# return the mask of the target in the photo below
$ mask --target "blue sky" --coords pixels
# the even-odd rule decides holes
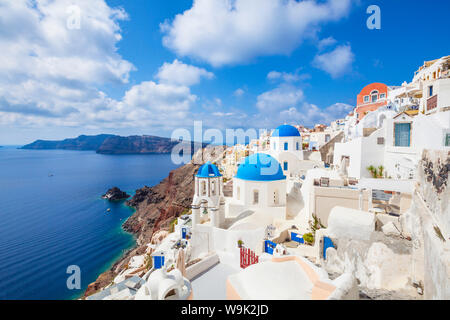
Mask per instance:
[[[302,124],[325,123],[349,113],[356,101],[356,96],[366,84],[377,81],[396,86],[412,79],[414,71],[426,61],[450,54],[447,22],[441,16],[450,9],[450,2],[443,0],[430,2],[401,0],[381,1],[329,0],[300,2],[292,0],[182,0],[160,1],[132,0],[14,1],[10,0],[0,7],[0,72],[0,144],[22,144],[38,139],[57,139],[85,134],[109,133],[125,135],[146,134],[169,136],[174,129],[191,127],[194,120],[202,120],[205,128],[272,128],[283,122]],[[368,5],[378,5],[381,10],[381,30],[369,30],[366,26]],[[79,28],[69,28],[67,20],[75,17],[79,23]]]

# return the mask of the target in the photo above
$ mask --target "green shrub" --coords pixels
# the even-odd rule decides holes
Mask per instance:
[[[176,218],[170,222],[169,229],[169,233],[173,233],[175,230],[175,225],[177,224],[178,218]]]
[[[311,244],[311,246],[314,242],[314,235],[312,233],[308,233],[303,235],[303,238],[307,244]]]
[[[151,255],[149,253],[147,256],[146,254],[145,261],[145,267],[148,272],[153,266],[153,260]]]

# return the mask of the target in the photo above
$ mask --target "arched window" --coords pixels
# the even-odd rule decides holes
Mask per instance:
[[[378,98],[378,96],[379,92],[376,90],[375,90],[371,92],[371,99],[372,103],[377,102]]]
[[[203,181],[201,183],[202,188],[201,186],[201,192],[202,196],[206,196],[206,183],[207,182]]]
[[[211,193],[214,197],[216,194],[216,181],[213,180],[211,184]]]
[[[259,202],[259,192],[258,190],[254,190],[253,193],[253,204],[258,204]]]

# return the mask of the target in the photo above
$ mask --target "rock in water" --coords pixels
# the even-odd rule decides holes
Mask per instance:
[[[118,188],[116,187],[112,187],[114,188],[109,189],[106,194],[105,194],[101,197],[110,201],[118,201],[127,199],[131,196],[127,194],[128,193],[122,191]]]

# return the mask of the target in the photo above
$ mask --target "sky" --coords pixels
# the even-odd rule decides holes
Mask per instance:
[[[405,81],[411,81],[415,71],[426,61],[450,54],[449,27],[442,14],[450,10],[450,2],[446,0],[421,1],[407,0],[372,1],[358,0],[174,0],[169,1],[127,0],[0,0],[0,145],[21,145],[39,139],[61,139],[85,134],[154,135],[170,137],[174,130],[182,128],[191,129],[195,121],[202,121],[203,128],[225,129],[272,128],[284,123],[312,126],[317,123],[327,124],[346,115],[354,108],[357,95],[365,85],[373,82],[400,85]],[[366,22],[371,15],[367,10],[371,4],[380,8],[380,29],[369,29]]]

